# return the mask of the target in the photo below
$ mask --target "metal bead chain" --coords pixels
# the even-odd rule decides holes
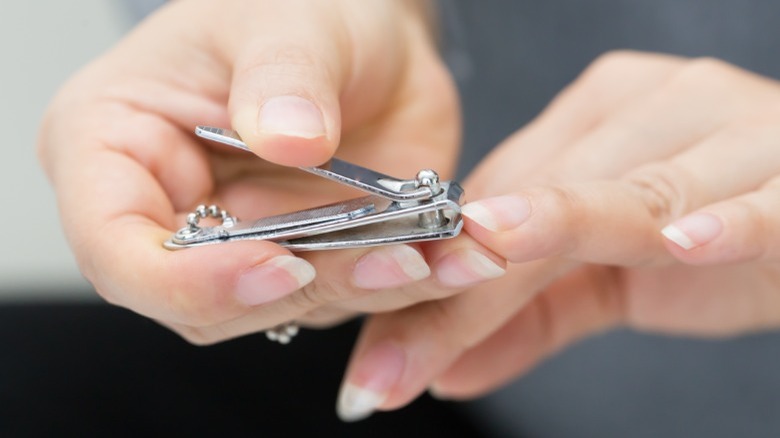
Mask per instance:
[[[187,225],[190,231],[195,231],[200,229],[199,224],[200,220],[207,217],[220,218],[224,225],[233,221],[232,217],[227,211],[222,209],[216,205],[207,206],[202,204],[197,206],[194,212],[188,214],[186,218]]]
[[[235,219],[227,211],[222,209],[216,205],[198,205],[194,212],[187,214],[186,220],[188,233],[195,233],[200,230],[199,221],[209,217],[221,219],[224,226],[228,227],[234,225]],[[298,325],[291,321],[286,323],[280,324],[272,328],[265,331],[266,335],[269,340],[283,344],[287,344],[298,334],[299,330]]]
[[[287,344],[297,335],[299,331],[299,326],[292,321],[286,323],[280,324],[276,326],[271,329],[265,331],[266,336],[269,340],[283,344]]]

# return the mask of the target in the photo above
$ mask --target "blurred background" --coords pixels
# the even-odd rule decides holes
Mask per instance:
[[[62,83],[76,70],[111,46],[132,26],[131,12],[118,2],[99,0],[84,0],[77,2],[64,2],[53,0],[40,0],[32,2],[24,1],[3,2],[3,24],[0,28],[0,49],[4,56],[0,85],[0,118],[3,128],[3,156],[0,160],[0,182],[3,210],[0,220],[4,250],[0,251],[0,300],[78,299],[94,299],[94,295],[78,271],[60,229],[53,192],[38,165],[35,152],[37,128],[48,102]]]

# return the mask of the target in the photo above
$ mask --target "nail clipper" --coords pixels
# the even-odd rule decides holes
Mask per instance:
[[[164,245],[167,249],[179,249],[242,240],[268,240],[294,251],[341,249],[443,239],[457,236],[462,228],[461,206],[464,192],[460,185],[453,181],[440,181],[437,172],[428,169],[420,170],[415,179],[401,180],[339,159],[334,158],[320,166],[299,168],[304,171],[367,192],[367,196],[295,212],[248,221],[241,221],[215,206],[200,206],[187,217],[187,226],[176,232]],[[195,133],[200,137],[248,151],[248,148],[235,131],[211,127],[197,127]],[[223,222],[216,226],[199,226],[199,220],[208,216],[219,217]]]

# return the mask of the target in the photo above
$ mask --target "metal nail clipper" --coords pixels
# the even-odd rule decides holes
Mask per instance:
[[[338,249],[443,239],[458,236],[463,224],[460,207],[463,197],[463,189],[454,181],[439,181],[438,174],[432,170],[421,170],[414,179],[402,180],[334,158],[318,167],[301,167],[300,169],[339,183],[367,192],[367,196],[295,212],[248,221],[240,221],[216,206],[200,206],[187,217],[187,226],[176,232],[164,245],[169,250],[241,240],[269,240],[294,251]],[[195,132],[200,137],[245,150],[250,150],[234,131],[210,127],[198,127]],[[221,218],[222,224],[214,226],[199,226],[199,220],[209,216]]]

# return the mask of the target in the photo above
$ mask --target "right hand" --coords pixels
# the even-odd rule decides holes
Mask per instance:
[[[326,325],[359,311],[387,310],[454,293],[456,285],[439,283],[435,274],[406,291],[403,286],[430,276],[429,262],[457,264],[467,243],[457,243],[454,258],[408,245],[306,254],[307,261],[272,243],[247,241],[172,252],[162,248],[161,243],[184,224],[184,216],[199,203],[216,203],[241,218],[264,217],[352,197],[333,184],[316,182],[299,170],[280,166],[311,166],[327,161],[338,148],[340,157],[388,174],[411,178],[420,168],[433,167],[447,179],[454,168],[458,138],[458,114],[454,86],[438,58],[419,2],[341,0],[327,3],[303,1],[190,0],[170,3],[139,26],[127,38],[68,82],[50,106],[40,134],[39,155],[56,191],[64,228],[82,271],[105,299],[157,320],[196,343],[209,343],[265,329],[292,319]],[[255,153],[276,165],[199,140],[192,135],[193,127],[201,124],[236,128]],[[371,293],[380,289],[400,289],[401,293]]]
[[[438,396],[461,399],[476,397],[500,385],[581,338],[622,324],[637,330],[679,335],[728,336],[780,326],[780,204],[777,200],[780,189],[780,83],[716,60],[680,58],[661,54],[621,52],[604,55],[563,92],[533,123],[517,132],[481,162],[464,186],[474,201],[463,208],[467,233],[511,262],[505,277],[449,298],[371,317],[364,327],[345,378],[339,410],[343,418],[360,419],[378,408],[393,409],[404,405],[430,386]]]

